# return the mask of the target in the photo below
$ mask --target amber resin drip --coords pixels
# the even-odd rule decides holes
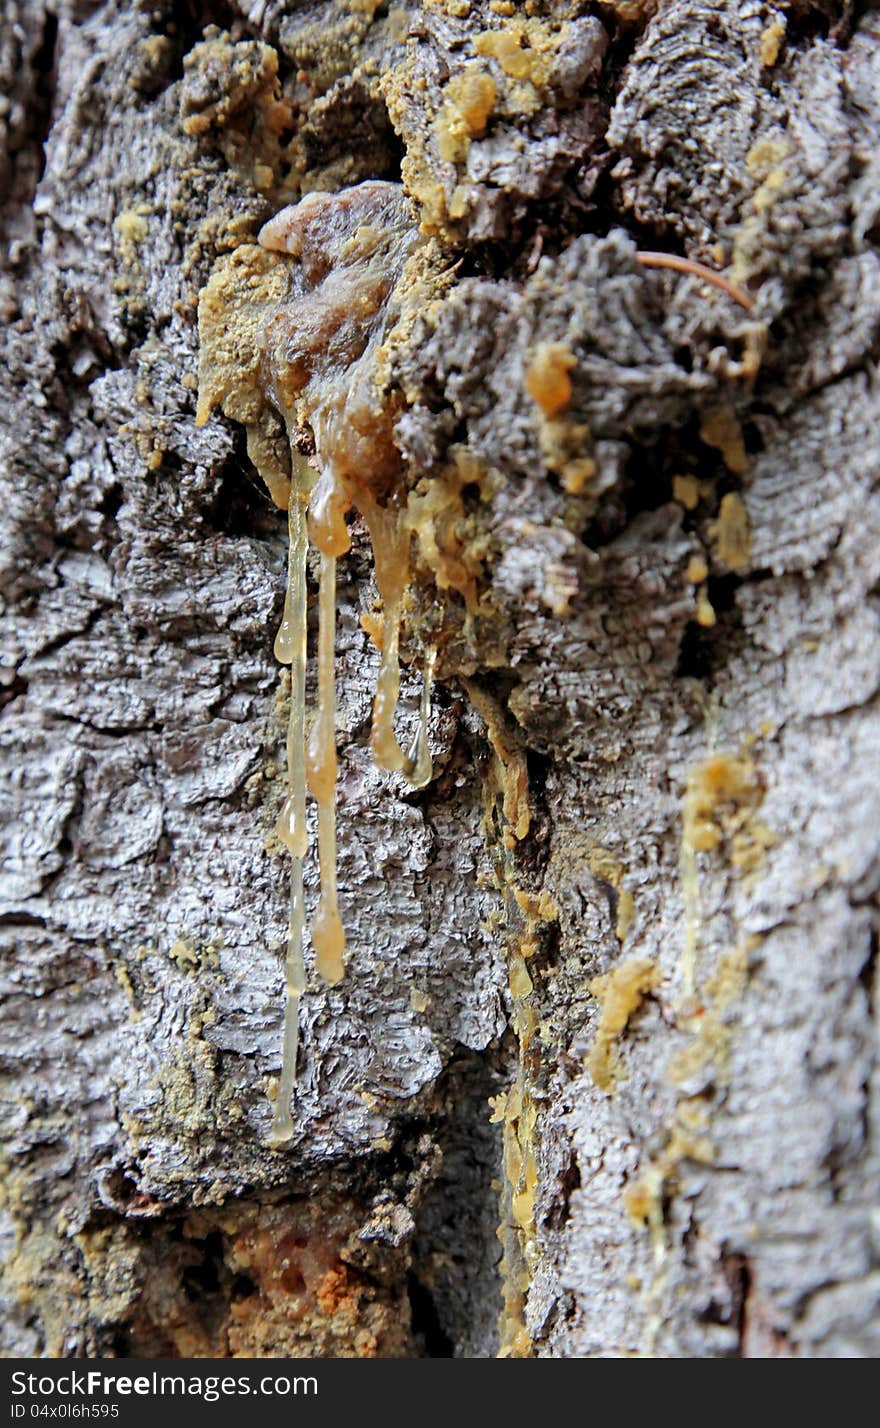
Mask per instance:
[[[271,1135],[275,1143],[289,1138],[293,1129],[290,1108],[298,1054],[300,1001],[305,988],[303,945],[305,922],[303,877],[303,861],[307,848],[306,815],[305,726],[306,617],[307,613],[306,582],[308,488],[304,480],[293,480],[290,491],[288,576],[283,616],[274,647],[279,662],[290,664],[291,682],[287,743],[288,793],[275,827],[291,853],[289,930],[285,966],[286,993],[281,1071]]]
[[[359,505],[369,530],[374,559],[376,583],[383,605],[382,649],[373,707],[371,747],[377,766],[388,771],[399,771],[405,768],[406,756],[396,739],[393,726],[399,694],[399,632],[403,598],[409,571],[410,530],[404,512],[391,508],[382,508],[368,496],[363,496]]]
[[[433,660],[427,661],[419,734],[408,756],[396,742],[394,720],[399,690],[399,628],[409,568],[410,528],[400,456],[394,438],[396,398],[389,399],[388,376],[393,333],[406,311],[418,310],[422,241],[413,208],[399,184],[370,180],[336,194],[313,192],[276,215],[261,229],[257,244],[243,244],[219,265],[199,299],[200,373],[198,424],[203,425],[215,405],[246,425],[249,451],[277,505],[285,504],[290,481],[290,569],[284,615],[275,646],[278,659],[291,665],[291,711],[287,745],[289,788],[276,826],[291,855],[291,908],[283,1062],[273,1129],[275,1142],[291,1135],[290,1097],[294,1086],[299,1004],[304,984],[302,950],[304,927],[302,860],[306,852],[306,781],[317,803],[320,894],[312,935],[318,972],[331,984],[343,977],[345,940],[337,904],[335,796],[336,777],[334,648],[336,559],[350,548],[346,514],[353,507],[365,517],[372,542],[378,589],[384,605],[382,657],[375,695],[371,744],[376,764],[385,769],[401,771],[420,787],[431,775],[427,730]],[[321,555],[317,709],[305,749],[306,557],[309,536]],[[307,451],[319,474],[309,501],[311,476],[299,451]]]
[[[335,741],[335,625],[336,556],[321,553],[319,598],[318,681],[318,707],[309,738],[307,764],[309,787],[318,804],[318,843],[320,874],[320,899],[311,930],[318,972],[327,983],[335,984],[344,976],[343,957],[345,938],[337,902],[335,789],[337,774],[337,761]]]
[[[432,777],[433,767],[428,738],[428,730],[436,655],[436,649],[431,647],[425,657],[422,693],[421,697],[417,730],[406,757],[403,768],[404,775],[411,786],[418,789],[427,786]]]

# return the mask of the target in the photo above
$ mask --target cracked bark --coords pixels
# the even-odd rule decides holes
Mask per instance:
[[[485,1104],[520,1074],[535,1106],[536,1212],[522,1243],[529,1273],[524,1325],[537,1355],[876,1354],[878,1345],[876,974],[880,651],[878,461],[880,22],[872,6],[676,0],[647,5],[547,3],[516,24],[482,3],[362,9],[337,4],[134,5],[20,2],[0,18],[3,301],[3,871],[4,1352],[12,1354],[494,1354],[500,1137]],[[221,417],[195,428],[195,296],[224,252],[250,239],[304,172],[311,187],[401,177],[456,274],[396,354],[392,379],[408,396],[395,436],[410,469],[438,481],[456,444],[497,477],[489,498],[466,505],[467,537],[483,541],[482,591],[495,613],[468,633],[459,619],[433,703],[434,782],[417,795],[372,768],[367,739],[376,658],[358,623],[374,594],[364,531],[339,569],[340,890],[351,955],[344,983],[305,995],[296,1138],[283,1153],[267,1149],[268,1084],[279,1068],[287,867],[263,847],[280,800],[283,718],[271,645],[281,603],[286,530],[247,463],[241,429]],[[714,750],[750,761],[750,794],[719,812],[718,844],[682,858],[687,781]],[[616,1085],[598,1087],[588,1065],[602,1010],[591,982],[637,956],[661,972],[615,1042]],[[500,707],[529,767],[530,830],[507,848],[484,696]],[[528,961],[535,1039],[521,1065],[508,978],[525,926],[513,889],[556,902]],[[695,280],[639,269],[635,251],[659,246],[738,271],[757,302],[754,317]],[[270,50],[292,115],[294,178],[282,174],[255,128]],[[543,418],[523,379],[535,352],[556,343],[574,356],[564,421]],[[442,136],[469,65],[494,79],[495,109],[462,149]],[[751,537],[743,560],[725,561],[720,501],[730,494],[744,503]],[[185,61],[211,20],[229,26],[235,50],[214,68]],[[401,729],[414,727],[419,681],[404,668]],[[424,570],[415,582],[413,629],[437,597]],[[477,40],[508,26],[517,54]],[[694,942],[694,989],[682,984],[687,938]],[[210,116],[202,133],[185,133],[180,114]]]

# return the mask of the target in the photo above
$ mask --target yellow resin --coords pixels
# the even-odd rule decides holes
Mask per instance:
[[[426,256],[412,207],[399,185],[369,181],[336,194],[314,191],[264,224],[257,243],[243,243],[216,269],[199,300],[200,358],[198,424],[203,426],[215,406],[246,426],[249,452],[277,505],[289,505],[291,543],[287,595],[274,651],[281,662],[291,664],[291,710],[287,744],[288,788],[276,829],[291,854],[291,906],[283,1060],[272,1135],[276,1142],[291,1135],[290,1097],[294,1086],[304,927],[302,860],[307,852],[306,782],[317,804],[320,897],[311,932],[318,973],[331,984],[343,977],[345,941],[337,900],[335,796],[336,781],[334,644],[336,559],[350,548],[347,516],[352,509],[365,518],[372,546],[383,617],[372,626],[382,652],[374,702],[371,744],[377,766],[402,773],[422,788],[431,778],[428,726],[434,656],[427,658],[418,734],[408,754],[398,744],[393,727],[399,691],[399,629],[409,574],[413,529],[421,536],[420,523],[408,509],[408,492],[393,434],[399,399],[387,397],[388,370],[396,329],[403,331],[421,309],[425,283],[436,285],[435,262]],[[321,555],[317,706],[307,746],[305,741],[306,559],[309,537]],[[490,81],[471,96],[489,115]]]
[[[725,495],[722,499],[717,520],[709,526],[709,534],[718,558],[733,571],[740,572],[748,569],[751,553],[751,530],[747,508],[739,495],[732,492]]]
[[[660,969],[650,958],[633,956],[611,969],[609,973],[593,978],[590,983],[590,989],[601,1005],[601,1012],[593,1045],[588,1055],[586,1065],[596,1085],[605,1092],[612,1093],[620,1074],[616,1043],[648,994],[659,986],[661,979]]]
[[[510,847],[527,836],[531,822],[531,808],[529,800],[528,768],[524,752],[517,745],[517,737],[512,722],[507,720],[504,710],[475,680],[465,679],[463,683],[471,702],[485,721],[488,739],[498,762],[503,803],[503,812],[508,825],[504,835],[505,845]]]
[[[320,875],[320,899],[311,931],[318,972],[326,982],[334,984],[344,977],[343,957],[345,938],[337,903],[335,792],[337,769],[335,738],[335,622],[336,556],[322,553],[319,592],[318,688],[318,707],[308,743],[307,766],[309,788],[318,803],[318,840]]]
[[[289,1138],[293,1131],[290,1103],[295,1078],[299,1036],[299,1006],[305,986],[303,943],[305,922],[303,876],[303,860],[307,847],[306,818],[305,733],[306,597],[307,526],[306,522],[307,484],[296,480],[291,487],[289,511],[289,546],[288,577],[283,618],[275,644],[276,657],[291,667],[290,709],[287,738],[288,792],[276,828],[291,853],[289,932],[285,965],[286,994],[281,1072],[270,1139],[276,1144]]]
[[[376,582],[384,607],[382,650],[374,700],[371,747],[377,766],[388,771],[398,771],[404,769],[406,757],[395,736],[393,726],[399,693],[399,632],[402,603],[409,572],[410,531],[404,513],[390,507],[380,507],[369,495],[361,495],[360,508],[368,526],[374,557]]]
[[[556,416],[568,406],[572,395],[572,384],[569,372],[576,364],[575,355],[561,342],[541,344],[534,352],[525,373],[525,384],[527,392],[547,417]]]

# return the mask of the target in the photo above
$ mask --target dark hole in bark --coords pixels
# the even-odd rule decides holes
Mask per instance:
[[[412,1329],[414,1334],[423,1340],[426,1357],[453,1357],[453,1344],[441,1326],[433,1297],[430,1290],[412,1273],[407,1276],[407,1281],[411,1310]]]
[[[223,1259],[223,1237],[218,1231],[210,1232],[203,1241],[193,1241],[193,1245],[202,1251],[203,1258],[198,1262],[183,1269],[181,1277],[186,1294],[192,1301],[200,1301],[207,1295],[213,1295],[219,1293],[221,1289],[220,1270]]]
[[[234,448],[220,469],[214,496],[205,513],[205,524],[216,533],[232,536],[276,535],[283,526],[284,516],[276,510],[261,482],[257,478],[247,458],[244,438],[238,428]]]
[[[127,1327],[123,1326],[114,1331],[111,1343],[111,1354],[115,1357],[126,1358],[130,1356],[131,1352],[131,1334]]]
[[[52,121],[55,86],[55,54],[59,23],[56,14],[47,11],[40,45],[34,56],[34,70],[37,77],[34,116],[35,135],[41,146],[40,158],[37,181],[42,177],[45,167],[45,154],[44,143],[48,136]]]
[[[241,1273],[235,1276],[231,1288],[231,1301],[240,1301],[251,1297],[256,1291],[257,1287],[253,1280],[246,1274]]]
[[[707,583],[707,596],[716,616],[716,624],[708,629],[693,621],[686,627],[681,643],[676,673],[678,678],[707,679],[729,659],[732,642],[740,629],[740,619],[735,600],[736,591],[742,582],[736,575],[711,576]]]
[[[28,681],[20,675],[15,675],[10,683],[0,688],[0,712],[16,699],[25,695],[28,688]]]

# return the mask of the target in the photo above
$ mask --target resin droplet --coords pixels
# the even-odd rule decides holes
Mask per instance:
[[[330,556],[341,556],[350,549],[350,536],[344,517],[350,504],[343,481],[337,477],[332,467],[328,466],[322,473],[313,490],[309,510],[309,528],[312,541],[323,554]]]
[[[419,789],[425,787],[431,780],[433,768],[428,739],[428,724],[430,713],[434,671],[436,660],[436,650],[432,648],[426,653],[423,680],[423,686],[420,704],[418,729],[405,759],[403,770],[406,779],[413,788]]]
[[[312,925],[312,938],[318,972],[327,983],[337,983],[344,975],[343,957],[345,938],[337,905],[335,791],[337,768],[335,737],[335,628],[336,555],[323,553],[321,557],[319,596],[318,679],[318,707],[309,738],[307,767],[309,787],[318,804],[318,836],[320,879],[319,905]]]
[[[276,831],[280,839],[288,848],[292,856],[302,859],[307,852],[307,833],[304,808],[300,808],[298,801],[290,792],[286,797],[276,823]]]
[[[290,561],[292,557],[292,546],[288,558],[289,563],[287,584],[282,619],[274,641],[274,654],[277,661],[283,664],[290,664],[293,657],[293,632],[290,607],[292,582],[290,568]]]

